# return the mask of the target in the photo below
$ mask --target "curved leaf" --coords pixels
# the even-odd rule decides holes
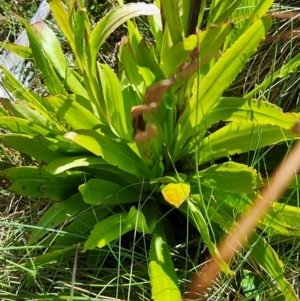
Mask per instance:
[[[202,140],[198,148],[198,160],[199,164],[206,162],[215,160],[222,157],[238,154],[259,148],[290,139],[295,139],[297,135],[289,130],[282,129],[278,126],[266,125],[259,125],[248,122],[233,122],[210,135]],[[195,159],[194,156],[194,151],[192,151],[192,158]]]
[[[240,98],[222,97],[210,111],[205,117],[205,126],[208,127],[220,121],[250,121],[254,123],[264,124],[277,125],[285,129],[291,129],[296,123],[298,119],[297,115],[293,113],[284,113],[281,108],[273,104],[266,101],[261,101],[253,99]]]
[[[153,235],[150,248],[149,259],[150,280],[152,289],[152,299],[155,301],[164,301],[169,300],[176,301],[180,301],[182,300],[177,277],[168,247],[167,243],[165,230],[164,226],[161,222],[156,225]]]
[[[233,276],[234,272],[230,270],[230,268],[226,262],[223,259],[220,254],[218,249],[211,239],[207,223],[200,210],[191,200],[187,199],[187,201],[183,203],[179,210],[183,212],[185,215],[190,217],[195,227],[199,232],[201,236],[208,248],[211,256],[216,262],[222,271],[227,274]],[[200,195],[196,195],[196,199],[198,196]]]
[[[233,162],[226,162],[218,165],[214,165],[193,175],[189,177],[187,181],[193,183],[198,183],[198,178],[201,184],[211,188],[230,192],[243,193],[251,192],[256,189],[262,186],[263,182],[261,176],[257,173],[255,169],[246,165],[241,164]]]
[[[101,125],[103,125],[102,121],[98,118],[91,112],[80,104],[74,100],[66,96],[60,95],[57,96],[53,96],[45,98],[45,107],[51,112],[53,112],[68,124],[73,130],[82,129],[92,129]]]
[[[41,135],[51,137],[56,137],[57,133],[44,126],[40,125],[22,118],[20,118],[8,116],[9,117],[0,117],[0,126],[4,127],[5,128],[14,133],[19,133],[34,136]]]
[[[101,221],[95,225],[93,229],[84,246],[84,251],[93,249],[97,247],[101,248],[108,244],[112,241],[120,237],[124,234],[134,229],[134,226],[128,222],[127,218],[128,212],[123,213],[115,214]]]
[[[232,28],[232,24],[223,24],[218,27],[212,28],[202,31],[197,35],[191,35],[183,40],[183,42],[178,43],[169,49],[165,51],[162,57],[161,62],[161,67],[163,71],[167,78],[171,76],[184,63],[190,59],[190,55],[193,50],[198,46],[201,50],[199,53],[199,62],[201,67],[210,60],[220,49],[226,37],[230,32]]]
[[[0,42],[0,47],[3,48],[8,51],[12,52],[17,55],[21,57],[26,60],[28,60],[32,59],[32,50],[28,47],[22,45],[9,43],[10,42]]]
[[[70,68],[69,69],[68,63],[62,50],[61,45],[53,31],[43,22],[38,22],[31,26],[39,40],[40,46],[45,52],[52,66],[56,72],[59,76],[62,84],[66,85],[73,93],[80,95],[87,98],[88,96],[86,89],[82,85],[79,79],[74,75],[74,71]]]
[[[62,154],[56,151],[50,149],[44,145],[40,141],[39,136],[33,137],[28,135],[16,134],[7,134],[0,137],[1,142],[2,142],[7,146],[22,153],[30,156],[37,160],[42,161],[45,163],[48,163],[53,160],[61,156]]]
[[[55,236],[54,246],[60,246],[73,245],[79,242],[85,242],[91,231],[95,225],[97,223],[102,220],[111,213],[111,209],[100,207],[102,206],[95,206],[97,207],[92,207],[83,211],[78,213],[70,222],[67,226],[63,228],[63,235],[58,235],[55,233],[44,241],[45,244],[48,241],[53,241],[53,236]]]
[[[298,69],[300,65],[300,54],[297,54],[296,56],[291,59],[289,59],[287,63],[282,66],[279,70],[274,71],[269,75],[259,84],[255,86],[256,87],[244,96],[246,97],[253,97],[260,94],[260,92],[263,92],[275,82],[277,78],[283,78],[288,76],[292,73],[296,72]]]
[[[261,41],[264,39],[266,33],[270,27],[272,22],[270,18],[266,17],[256,21],[220,58],[200,83],[200,86],[195,88],[199,89],[199,93],[194,93],[187,106],[184,112],[180,117],[177,124],[175,135],[177,139],[174,147],[172,156],[175,161],[178,159],[177,154],[178,150],[181,149],[189,137],[194,133],[196,128],[201,122],[205,122],[204,116],[209,112],[221,96],[224,91],[235,78],[256,50]]]
[[[44,81],[50,93],[54,95],[59,94],[64,94],[66,93],[62,82],[54,70],[48,56],[41,45],[39,38],[36,34],[33,29],[35,26],[34,24],[32,29],[31,25],[25,20],[21,18],[21,20],[25,27],[29,41],[32,52],[34,58],[35,64],[38,67],[42,74],[42,78]]]
[[[161,0],[160,2],[162,7],[161,9],[163,12],[164,17],[166,21],[168,28],[173,44],[177,44],[178,42],[182,41],[183,37],[183,29],[181,23],[179,8],[179,2],[181,1],[175,0]]]
[[[106,164],[106,162],[101,158],[94,156],[74,156],[70,157],[65,156],[61,157],[57,157],[45,166],[43,169],[53,174],[58,174],[63,173],[63,172],[73,168],[86,166],[90,166],[102,164]]]
[[[104,180],[98,179],[92,179],[84,184],[80,185],[79,190],[82,195],[85,202],[90,204],[99,205],[107,204],[132,203],[140,201],[140,196],[137,192],[129,190],[129,188],[124,188],[116,183]]]
[[[90,37],[90,42],[89,49],[91,62],[90,65],[94,68],[96,61],[97,52],[108,36],[117,28],[122,24],[128,20],[132,18],[137,17],[141,15],[150,15],[159,14],[159,10],[156,6],[152,4],[138,3],[129,3],[115,9],[111,11],[107,14],[100,21],[93,30]]]
[[[299,300],[295,291],[293,287],[287,280],[284,275],[284,270],[282,261],[278,258],[278,254],[274,250],[261,236],[255,232],[252,236],[248,238],[248,247],[251,253],[251,257],[272,277],[277,284],[278,288],[280,289],[286,300],[293,301],[297,301]]]
[[[128,172],[138,176],[147,177],[151,174],[150,170],[138,155],[127,145],[122,142],[118,142],[113,140],[108,136],[96,131],[88,130],[80,130],[75,132],[70,132],[64,135],[66,138],[87,149],[96,155],[102,157],[105,161],[114,166],[117,166],[121,169]]]
[[[83,202],[82,196],[78,193],[68,199],[64,201],[56,203],[45,212],[33,231],[31,233],[28,241],[28,245],[33,245],[42,238],[49,232],[58,231],[53,229],[64,223],[78,213],[86,209],[90,206]]]
[[[120,83],[115,73],[111,69],[110,67],[103,64],[101,64],[100,75],[100,80],[106,106],[106,115],[108,119],[109,123],[117,132],[120,138],[128,140],[132,139],[133,132],[131,123],[130,112],[131,108],[127,108],[123,98]]]
[[[3,78],[3,82],[6,88],[17,98],[26,100],[28,102],[28,106],[35,110],[39,113],[44,117],[46,121],[48,121],[47,125],[52,127],[51,128],[55,126],[59,131],[63,131],[65,130],[63,126],[58,122],[52,118],[51,117],[47,109],[44,105],[44,100],[41,96],[24,88],[19,81],[14,78],[6,69],[0,66],[1,71],[5,74],[5,77]]]

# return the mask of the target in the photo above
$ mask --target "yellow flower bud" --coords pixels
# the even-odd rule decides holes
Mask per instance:
[[[186,200],[190,193],[190,185],[186,183],[169,183],[161,191],[165,200],[172,205],[178,208],[182,203]]]

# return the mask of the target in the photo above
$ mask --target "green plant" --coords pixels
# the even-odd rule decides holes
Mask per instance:
[[[0,137],[3,144],[35,159],[32,165],[4,169],[0,175],[2,185],[11,192],[38,198],[50,198],[56,202],[43,216],[29,237],[28,246],[41,242],[52,246],[84,244],[83,251],[104,247],[124,234],[133,230],[152,237],[148,258],[153,300],[181,300],[181,294],[169,247],[176,240],[168,221],[169,208],[176,207],[200,234],[211,255],[225,273],[233,276],[235,272],[222,260],[215,243],[230,229],[236,218],[249,205],[264,181],[252,166],[234,162],[231,156],[297,138],[291,131],[298,118],[297,113],[283,113],[280,108],[267,102],[245,97],[221,97],[265,37],[272,23],[271,17],[264,16],[274,1],[252,1],[252,8],[236,26],[227,21],[235,9],[244,7],[246,1],[212,1],[204,30],[195,31],[203,22],[205,0],[198,8],[193,1],[159,1],[160,10],[153,4],[138,3],[121,6],[111,11],[92,29],[83,2],[78,0],[78,8],[72,1],[67,11],[60,0],[51,0],[49,4],[59,26],[69,43],[75,57],[77,69],[69,68],[56,36],[46,24],[41,22],[31,26],[22,19],[31,43],[29,48],[8,44],[2,46],[33,61],[40,70],[50,96],[42,97],[25,89],[3,68],[5,87],[16,97],[16,101],[2,100],[0,125],[10,131]],[[295,292],[285,277],[281,261],[262,235],[256,232],[245,246],[249,253],[276,282],[287,300],[297,300]],[[277,202],[259,225],[261,230],[268,229],[269,233],[298,236],[297,221],[291,215],[299,215],[299,208]],[[107,65],[97,63],[97,53],[107,37],[123,22],[127,22],[128,36],[120,42],[118,75]],[[155,41],[155,45],[148,45],[143,39],[135,23],[128,19],[148,14],[149,27]],[[63,253],[73,254],[74,246],[45,254],[25,264],[28,269],[50,263]],[[81,236],[48,235],[49,230],[60,226],[63,232],[75,233],[80,229]]]

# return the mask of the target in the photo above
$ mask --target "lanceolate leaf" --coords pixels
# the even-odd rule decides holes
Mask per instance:
[[[230,16],[240,5],[243,1],[244,0],[233,0],[235,1],[230,0],[226,0],[224,1],[219,1],[216,6],[212,9],[211,9],[208,21],[208,27],[212,24],[216,24],[225,22]]]
[[[90,130],[81,130],[74,132],[70,132],[65,135],[66,138],[87,149],[96,155],[101,157],[108,163],[118,167],[123,170],[138,176],[144,177],[148,177],[151,173],[149,168],[135,152],[127,145],[123,143],[112,140],[110,137],[99,132],[94,131]]]
[[[54,244],[56,246],[68,245],[72,245],[81,242],[85,242],[91,231],[96,223],[102,220],[110,214],[112,208],[104,208],[100,206],[93,206],[83,211],[78,213],[70,222],[67,226],[63,228],[64,234],[56,237]],[[51,241],[54,239],[50,235],[49,240]]]
[[[251,91],[247,94],[246,93],[245,97],[254,97],[255,95],[259,95],[259,93],[264,91],[269,87],[270,87],[272,83],[276,81],[277,78],[283,78],[288,76],[292,73],[296,72],[298,69],[300,65],[300,54],[298,54],[293,58],[291,59],[278,70],[274,71],[268,76],[259,84]]]
[[[100,80],[102,88],[102,93],[103,93],[106,106],[106,116],[108,120],[109,125],[115,129],[115,130],[121,138],[127,140],[131,140],[133,135],[130,115],[130,111],[126,109],[123,98],[120,83],[117,77],[110,67],[102,64],[99,72],[100,74]]]
[[[26,100],[29,104],[28,104],[33,110],[37,110],[38,114],[39,113],[51,124],[61,131],[64,131],[64,127],[58,122],[51,118],[47,109],[44,105],[44,99],[36,93],[32,92],[29,91],[22,86],[20,82],[15,79],[6,69],[0,66],[1,71],[5,74],[5,77],[3,78],[3,82],[6,88],[17,98]]]
[[[32,166],[21,166],[23,167],[19,167],[9,168],[2,172],[1,173],[1,177],[3,177],[7,179],[10,183],[14,182],[16,180],[20,180],[28,178],[29,179],[36,179],[47,180],[53,178],[54,176],[47,172],[39,169],[38,167]]]
[[[2,47],[6,50],[14,53],[23,58],[27,60],[32,59],[32,52],[30,48],[25,46],[16,44],[12,44],[8,42],[0,42],[0,47]]]
[[[50,93],[55,95],[58,94],[65,94],[65,90],[59,78],[53,68],[48,57],[43,48],[39,39],[34,31],[30,25],[22,18],[23,25],[25,26],[33,56],[35,61],[35,65],[39,68],[42,73],[42,77]]]
[[[14,133],[18,133],[23,134],[34,136],[41,135],[51,137],[56,137],[57,133],[53,131],[46,127],[36,124],[35,123],[22,118],[13,117],[9,116],[10,117],[0,117],[0,126],[5,128],[9,130]]]
[[[53,112],[70,126],[73,130],[82,129],[93,129],[94,127],[98,127],[104,124],[94,114],[84,107],[77,102],[68,97],[61,95],[57,96],[53,96],[45,98],[45,105],[49,110],[49,111]]]
[[[255,198],[256,194],[254,193],[249,194],[231,193],[215,189],[209,189],[202,185],[201,192],[205,199],[205,205],[212,197],[215,202],[210,202],[210,210],[207,211],[210,219],[226,227],[227,228],[232,226],[226,222],[234,219],[237,214],[241,214],[253,204],[252,200]],[[300,231],[299,227],[300,213],[298,208],[279,203],[274,203],[263,219],[259,221],[259,225],[258,227],[265,231],[268,226],[268,233],[278,233],[290,236],[300,236]],[[221,218],[216,216],[221,213]],[[199,189],[195,188],[195,192]]]
[[[192,222],[201,235],[202,238],[207,246],[212,257],[216,262],[222,271],[229,275],[234,275],[234,272],[230,270],[229,266],[227,264],[223,259],[220,254],[216,246],[212,241],[209,233],[207,223],[204,218],[200,210],[192,201],[188,199],[186,202],[184,202],[180,208],[180,211],[184,212],[185,215],[190,217],[192,220]]]
[[[266,101],[261,101],[253,99],[241,98],[236,98],[222,97],[205,117],[206,128],[220,121],[250,121],[254,123],[264,124],[277,125],[285,129],[291,129],[296,123],[298,119],[296,114],[290,113],[283,113],[282,109],[279,107]]]
[[[255,52],[259,44],[264,38],[266,33],[271,25],[271,19],[266,17],[258,20],[229,48],[211,69],[201,82],[199,88],[199,93],[194,93],[183,114],[178,121],[176,131],[177,140],[173,150],[173,159],[178,159],[176,152],[184,145],[187,140],[194,132],[197,125],[204,121],[204,117],[212,108],[225,90],[238,74],[249,59],[251,55]]]
[[[31,269],[36,269],[43,266],[58,263],[56,262],[61,262],[64,258],[68,258],[74,256],[75,256],[76,252],[77,246],[72,246],[67,248],[61,249],[57,249],[51,252],[48,252],[44,254],[40,255],[33,259],[33,257],[24,264],[22,264],[23,267]]]
[[[223,24],[221,26],[205,30],[196,35],[192,35],[183,40],[182,42],[178,43],[166,51],[163,55],[161,61],[161,67],[167,77],[170,77],[180,66],[182,64],[190,59],[190,53],[198,46],[200,50],[199,53],[199,62],[200,66],[203,65],[211,59],[220,49],[226,37],[230,32],[232,28],[232,24]]]
[[[81,173],[75,173],[73,174],[65,174],[61,176],[54,177],[54,178],[44,182],[38,188],[42,193],[42,197],[46,199],[50,199],[56,201],[62,201],[68,198],[72,195],[78,192],[78,186],[86,180],[88,180],[89,177],[86,176],[85,179]]]
[[[133,53],[128,44],[126,44],[120,46],[119,52],[118,57],[119,55],[119,59],[122,63],[126,76],[126,84],[128,84],[127,79],[133,87],[134,86],[137,91],[139,95],[143,95],[146,88],[145,83],[142,76],[139,73],[137,65],[136,58]]]
[[[28,245],[32,245],[34,244],[48,233],[51,234],[51,231],[58,226],[61,225],[78,213],[90,207],[82,201],[82,196],[78,193],[68,199],[64,201],[56,203],[45,212],[40,220],[36,226],[38,226],[31,233],[29,238]]]
[[[79,190],[81,193],[85,202],[91,204],[95,205],[112,204],[127,203],[131,203],[138,202],[141,198],[140,194],[134,191],[130,190],[130,188],[125,188],[113,182],[108,181],[99,179],[92,179],[86,183],[79,186]]]
[[[95,225],[91,233],[84,246],[84,251],[93,249],[97,247],[101,248],[108,244],[112,241],[120,237],[124,234],[134,229],[133,225],[129,223],[127,218],[128,212],[123,213],[115,214],[101,221]]]
[[[241,164],[233,162],[227,162],[222,164],[214,165],[206,169],[201,171],[196,174],[189,177],[188,182],[196,183],[199,181],[203,185],[207,186],[211,188],[226,191],[239,193],[243,193],[251,192],[256,189],[262,186],[263,182],[261,176],[251,167]]]
[[[164,15],[173,44],[177,44],[177,43],[182,41],[183,35],[183,29],[181,23],[179,9],[179,1],[177,0],[161,0],[161,6],[162,6],[161,10],[163,15]]]
[[[13,101],[9,99],[1,99],[1,103],[10,115],[15,117],[22,118],[42,126],[45,126],[49,128],[53,129],[53,126],[51,126],[51,122],[46,118],[40,114],[37,110],[34,109],[32,105],[29,105],[29,103],[23,100],[17,99]]]
[[[91,34],[89,47],[91,63],[90,64],[91,68],[95,67],[97,53],[100,47],[111,33],[122,24],[131,18],[136,17],[142,15],[148,15],[159,14],[159,10],[156,6],[152,4],[138,3],[129,3],[115,9],[111,11],[98,23],[94,29]]]
[[[153,235],[150,248],[149,258],[150,280],[152,288],[152,299],[155,301],[164,301],[169,300],[180,301],[182,300],[177,277],[171,257],[169,249],[167,243],[165,230],[165,226],[161,222],[156,225]]]
[[[261,236],[255,232],[252,236],[248,238],[248,247],[251,253],[251,257],[262,267],[263,267],[268,274],[272,277],[277,284],[278,288],[280,289],[286,300],[293,301],[297,301],[299,300],[293,287],[287,280],[284,275],[284,270],[282,261],[278,258],[278,254],[274,250]]]
[[[62,1],[58,0],[53,0],[49,1],[49,6],[51,10],[55,17],[55,19],[63,33],[66,37],[67,38],[74,53],[76,53],[76,50],[74,40],[74,36],[72,28],[69,21],[69,15],[64,6]]]
[[[45,170],[53,174],[59,174],[70,169],[80,167],[86,166],[90,166],[102,164],[106,164],[106,162],[101,158],[94,156],[90,156],[86,155],[88,156],[76,156],[66,157],[68,156],[57,157],[44,167]]]
[[[57,151],[51,150],[40,142],[38,136],[33,138],[32,136],[19,134],[7,134],[0,137],[1,141],[7,146],[20,152],[28,155],[38,160],[48,163],[53,160],[63,155]]]
[[[259,148],[286,140],[296,138],[296,134],[291,132],[290,130],[284,130],[277,126],[267,125],[259,125],[248,122],[233,122],[203,139],[199,145],[198,150],[198,160],[199,164],[209,161],[213,161],[217,159],[225,156],[238,154]],[[194,154],[193,156],[192,155],[194,161]]]
[[[32,27],[39,41],[41,46],[45,52],[50,61],[52,66],[60,77],[61,78],[61,82],[65,84],[73,93],[80,95],[84,97],[88,97],[87,92],[75,75],[72,69],[68,67],[67,61],[61,47],[60,43],[57,38],[53,31],[43,22],[39,22],[32,25]]]

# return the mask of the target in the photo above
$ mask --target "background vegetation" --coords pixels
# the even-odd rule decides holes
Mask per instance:
[[[2,129],[1,160],[1,214],[0,295],[3,300],[152,300],[180,300],[190,283],[192,273],[202,267],[210,255],[219,261],[223,274],[204,300],[297,300],[299,293],[299,192],[297,176],[282,199],[274,205],[249,242],[230,266],[222,262],[215,249],[217,243],[247,206],[298,137],[290,131],[298,118],[299,93],[298,80],[299,51],[297,1],[208,1],[200,8],[199,33],[190,28],[190,1],[182,2],[181,14],[167,1],[158,2],[164,9],[165,25],[160,27],[160,16],[154,17],[155,7],[129,7],[111,14],[111,10],[121,5],[118,1],[86,1],[87,12],[82,1],[78,1],[78,7],[53,5],[50,20],[34,27],[12,15],[11,11],[28,20],[35,12],[38,2],[32,1],[0,2],[1,41],[12,42],[24,27],[30,36],[30,48],[9,48],[32,62],[36,76],[27,91],[5,71],[6,79],[1,82],[16,97],[15,101],[2,99],[0,123]],[[129,21],[125,15],[129,10],[135,18]],[[61,18],[61,12],[68,14],[68,18]],[[10,43],[2,43],[1,47],[8,48]],[[288,15],[275,15],[286,10]]]

